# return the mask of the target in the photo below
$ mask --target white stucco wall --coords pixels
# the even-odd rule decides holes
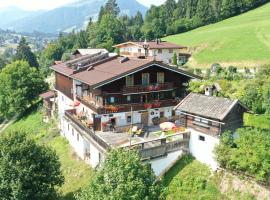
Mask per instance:
[[[151,56],[152,56],[156,55],[157,57],[157,58],[161,59],[166,63],[171,63],[169,62],[171,59],[171,62],[174,54],[175,52],[177,55],[181,52],[179,51],[181,50],[175,49],[174,48],[172,53],[169,52],[169,49],[162,49],[162,53],[158,53],[158,49],[155,49],[151,50],[151,54],[150,52]]]
[[[145,52],[145,50],[141,47],[134,45],[129,45],[125,47],[122,47],[119,49],[121,54],[121,52],[123,52],[138,53],[139,53],[138,49],[141,49],[141,53],[144,54]]]
[[[208,165],[214,170],[216,170],[218,166],[218,165],[214,158],[215,156],[213,151],[215,146],[219,143],[219,139],[216,138],[197,131],[192,129],[190,129],[191,133],[191,136],[189,144],[190,153],[199,161]],[[205,139],[205,141],[198,140],[200,135],[204,137]]]
[[[68,97],[59,91],[57,91],[58,99],[57,97],[58,111],[59,116],[63,116],[65,111],[69,109],[72,109],[73,107],[69,105],[72,105],[73,104],[73,100]]]
[[[102,159],[100,156],[102,155],[94,145],[90,143],[90,165],[94,168],[96,168],[99,164],[99,163]]]
[[[171,152],[173,153],[168,153],[168,155],[164,157],[159,158],[151,160],[150,163],[153,170],[156,176],[160,176],[161,175],[168,170],[171,166],[172,165],[181,157],[183,153],[182,150],[178,150],[180,151]]]
[[[104,122],[108,122],[111,118],[115,118],[116,120],[116,125],[119,126],[125,126],[130,124],[130,122],[127,122],[127,116],[131,116],[131,112],[124,112],[120,113],[114,113],[110,114],[102,115],[101,120],[102,124]],[[139,112],[135,111],[133,113],[133,119],[132,119],[134,124],[139,123],[141,123],[141,114]]]
[[[94,144],[78,132],[72,125],[72,124],[67,121],[68,120],[63,119],[63,136],[67,139],[69,143],[72,147],[74,151],[80,159],[81,159],[87,162],[90,166],[94,168],[98,166],[100,161],[102,160],[102,155],[96,147],[95,144]],[[90,159],[86,158],[86,153],[90,153]],[[72,133],[73,131],[73,135]]]

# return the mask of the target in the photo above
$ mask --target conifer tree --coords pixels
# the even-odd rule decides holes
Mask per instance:
[[[23,37],[22,37],[17,48],[17,51],[14,60],[24,60],[28,62],[31,67],[35,67],[38,68],[39,66],[37,59],[34,53],[32,52],[30,47],[26,41],[27,40]]]

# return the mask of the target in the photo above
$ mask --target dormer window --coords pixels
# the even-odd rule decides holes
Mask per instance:
[[[126,85],[127,87],[131,87],[134,86],[134,78],[131,74],[131,76],[126,76]]]

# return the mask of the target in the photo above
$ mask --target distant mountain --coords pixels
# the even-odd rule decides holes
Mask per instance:
[[[41,10],[37,11],[29,11],[23,10],[19,8],[15,7],[7,7],[5,8],[0,8],[0,27],[6,28],[5,27],[5,25],[13,22],[17,20],[22,19],[26,17],[31,16],[33,17],[42,13],[46,11]]]
[[[35,31],[47,33],[54,33],[62,31],[70,31],[74,29],[79,29],[83,27],[87,22],[90,17],[96,19],[101,6],[107,1],[105,0],[77,0],[79,1],[52,10],[46,11],[40,11],[40,13],[32,12],[34,13],[29,13],[21,11],[21,14],[15,14],[21,18],[16,19],[6,20],[4,23],[1,17],[7,12],[2,13],[0,9],[0,17],[1,19],[0,28],[5,29],[9,29],[14,30],[18,32],[31,32]],[[122,14],[135,15],[137,11],[141,11],[143,15],[147,12],[147,8],[135,0],[116,0],[119,6]],[[15,9],[15,11],[10,10],[9,14],[14,12],[18,13],[19,11]]]

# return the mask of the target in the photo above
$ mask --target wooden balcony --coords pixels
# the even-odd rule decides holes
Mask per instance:
[[[176,106],[180,101],[181,100],[169,99],[167,100],[157,100],[152,102],[146,103],[135,103],[125,104],[109,105],[105,107],[99,109],[99,114],[106,114],[115,113],[126,112],[130,112],[132,108],[133,111],[139,111],[143,110],[159,108],[163,107],[167,107]]]
[[[124,95],[131,94],[148,93],[154,92],[157,91],[166,91],[173,90],[174,88],[174,84],[172,83],[158,83],[156,84],[152,84],[145,86],[141,85],[137,85],[130,87],[124,87],[123,89],[123,93]]]
[[[126,101],[124,101],[120,103],[112,105],[103,106],[99,106],[92,103],[85,99],[85,98],[77,96],[77,100],[81,102],[83,104],[88,107],[96,113],[99,114],[107,114],[125,112],[130,112],[131,110],[131,106],[133,111],[137,111],[157,108],[166,107],[176,106],[181,100],[181,99],[176,100],[174,99],[160,100],[156,100],[151,102],[145,103],[129,103]]]

